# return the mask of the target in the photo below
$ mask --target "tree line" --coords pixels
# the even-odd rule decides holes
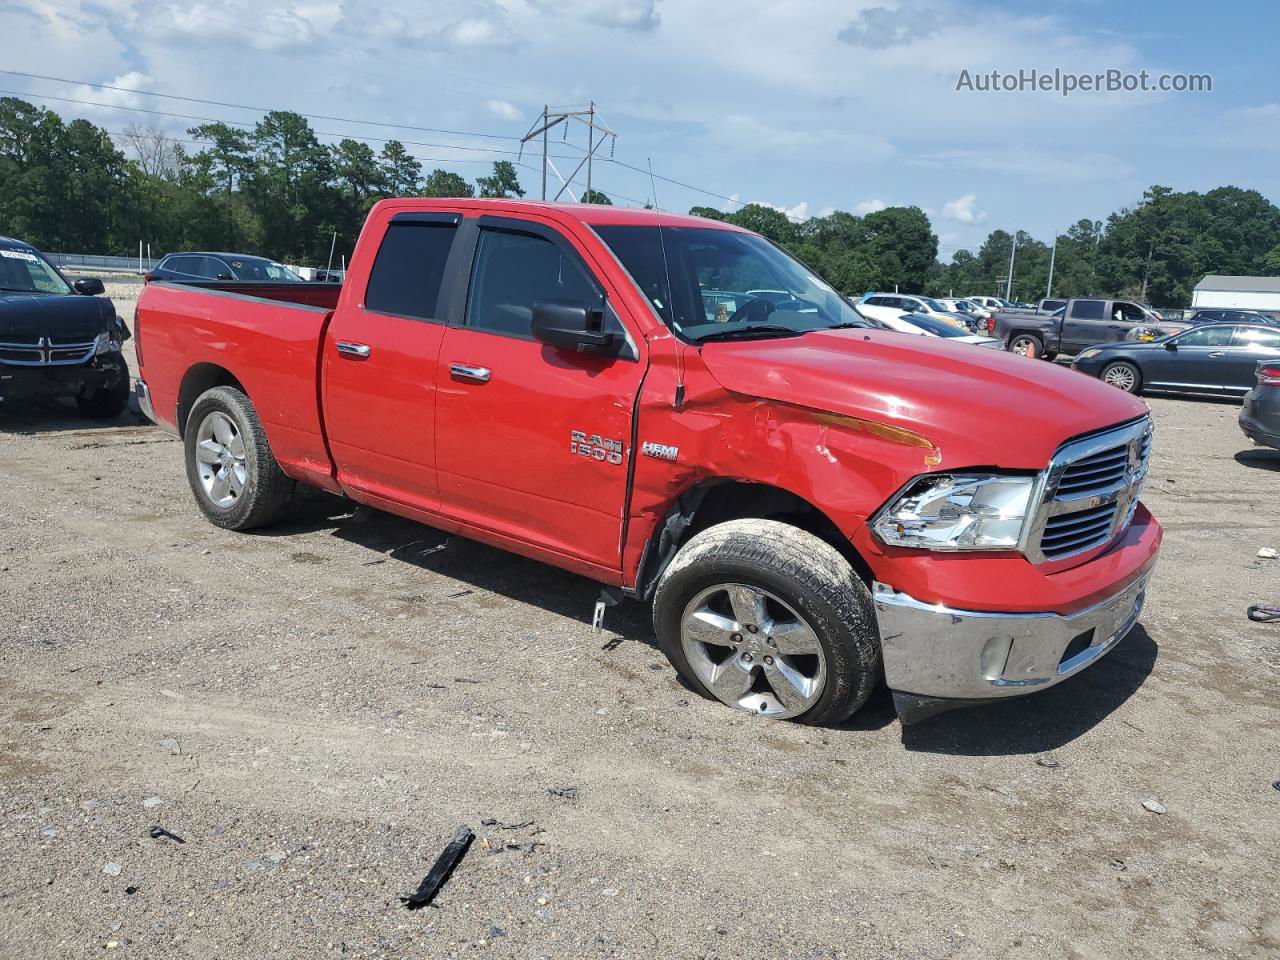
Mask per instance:
[[[135,254],[140,238],[158,254],[185,249],[218,249],[256,253],[295,263],[325,264],[336,233],[338,252],[349,251],[371,206],[381,198],[402,196],[485,197],[525,196],[513,162],[502,160],[473,182],[444,168],[427,171],[400,141],[388,141],[378,150],[355,138],[322,144],[305,117],[285,110],[268,113],[250,129],[212,122],[189,128],[187,145],[153,129],[127,128],[118,145],[107,131],[81,118],[66,122],[56,113],[14,97],[0,98],[0,232],[58,252]],[[960,249],[945,263],[938,259],[938,239],[924,210],[914,206],[891,207],[861,216],[842,211],[796,223],[775,208],[751,203],[731,213],[697,206],[689,212],[746,226],[785,246],[844,293],[897,289],[934,295],[1004,294],[1015,239],[1012,297],[1031,301],[1044,296],[1053,259],[1053,296],[1116,295],[1172,307],[1187,306],[1193,286],[1206,274],[1280,275],[1280,210],[1258,192],[1228,186],[1196,194],[1153,185],[1137,203],[1099,220],[1081,219],[1049,244],[1022,231],[993,230],[977,250]],[[593,190],[584,201],[609,204],[606,194]]]

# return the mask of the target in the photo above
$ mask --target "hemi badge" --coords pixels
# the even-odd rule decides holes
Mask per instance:
[[[669,461],[676,461],[678,457],[679,447],[645,441],[642,445],[642,454],[652,458]]]

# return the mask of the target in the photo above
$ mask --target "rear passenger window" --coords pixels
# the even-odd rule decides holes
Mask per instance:
[[[1280,331],[1274,330],[1262,329],[1255,327],[1236,327],[1233,345],[1248,348],[1273,350],[1280,349]]]
[[[379,247],[365,295],[365,310],[420,319],[436,318],[440,291],[456,228],[453,223],[408,221],[392,221]]]
[[[487,229],[482,231],[473,274],[465,320],[466,326],[512,336],[531,338],[533,306],[537,303],[558,300],[582,303],[592,307],[602,305],[603,294],[580,262],[550,240],[531,234]]]
[[[1101,300],[1077,300],[1072,304],[1071,314],[1072,318],[1091,320],[1100,320],[1104,319],[1105,302]]]

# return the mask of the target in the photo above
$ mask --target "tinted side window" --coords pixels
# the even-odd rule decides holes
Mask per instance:
[[[165,268],[171,271],[182,273],[194,276],[197,265],[196,258],[188,256],[178,256],[171,259]]]
[[[1270,351],[1280,349],[1280,330],[1264,329],[1253,327],[1236,327],[1235,332],[1233,346],[1257,349],[1264,349]]]
[[[874,296],[867,299],[866,304],[870,306],[887,306],[886,298],[882,296]]]
[[[377,254],[366,291],[364,305],[367,310],[422,319],[435,319],[445,268],[456,232],[455,224],[424,222],[393,222],[388,227]]]
[[[1178,347],[1226,347],[1231,341],[1233,328],[1224,326],[1211,326],[1190,331],[1177,339]]]
[[[1071,306],[1071,316],[1078,319],[1099,320],[1104,318],[1105,302],[1100,300],[1076,300]]]
[[[602,304],[603,294],[580,262],[548,239],[530,234],[487,229],[482,231],[473,273],[465,321],[467,326],[520,337],[531,337],[532,314],[534,303],[557,300],[580,302],[596,308]]]

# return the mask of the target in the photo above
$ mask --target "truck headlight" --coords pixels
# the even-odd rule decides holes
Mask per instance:
[[[873,518],[872,527],[879,539],[887,545],[932,550],[954,551],[967,550],[1011,550],[1017,548],[1028,513],[1036,477],[987,474],[931,474],[914,480],[895,501],[881,509]]]
[[[94,355],[97,356],[108,353],[120,352],[121,348],[121,344],[119,340],[114,338],[112,331],[104,331],[96,337]]]

